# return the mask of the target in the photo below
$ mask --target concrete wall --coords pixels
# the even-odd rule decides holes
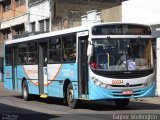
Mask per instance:
[[[55,11],[55,14],[52,14],[52,18],[53,22],[52,30],[63,29],[64,29],[64,23],[63,23],[66,18],[68,21],[68,25],[69,23],[68,27],[75,27],[80,25],[81,23],[81,16],[85,15],[87,11],[93,10],[97,10],[97,11],[101,12],[101,10],[108,9],[114,9],[115,11],[119,11],[119,7],[114,7],[117,6],[118,6],[122,3],[116,2],[116,1],[112,3],[104,2],[77,2],[76,4],[76,1],[71,3],[62,2],[58,2],[58,0],[55,6],[57,7],[51,11]],[[107,20],[107,17],[104,17],[104,20]],[[53,6],[54,4],[52,5],[52,9],[54,8]],[[108,12],[109,13],[111,10],[108,11]],[[120,18],[116,16],[118,19]],[[110,20],[114,17],[108,19],[110,19]],[[115,17],[114,19],[116,19]]]
[[[15,17],[20,16],[27,13],[28,12],[28,8],[26,4],[27,4],[27,3],[24,5],[17,7],[16,8],[14,3],[16,2],[13,1],[11,10],[4,12],[3,13],[2,4],[0,6],[1,11],[0,12],[1,16],[0,19],[1,21],[5,21],[11,19]]]
[[[50,8],[49,1],[47,1],[49,0],[45,1],[37,5],[33,6],[29,8],[30,15],[29,19],[30,17],[29,22],[32,22],[45,19],[50,17]]]
[[[118,22],[122,21],[122,6],[120,5],[118,6],[113,7],[103,10],[102,10],[101,14],[102,12],[101,17],[103,22]]]
[[[1,22],[1,29],[7,28],[13,26],[18,25],[24,23],[28,23],[28,13],[22,15],[21,16],[15,17],[11,19],[7,20]]]
[[[35,22],[35,30],[38,31],[39,31],[39,21],[42,20],[49,18],[50,18],[50,13],[51,15],[50,10],[50,5],[49,0],[44,0],[43,2],[36,5],[31,6],[33,5],[31,5],[29,8],[29,12],[30,14],[29,19],[29,23]],[[31,27],[30,30],[31,32]]]

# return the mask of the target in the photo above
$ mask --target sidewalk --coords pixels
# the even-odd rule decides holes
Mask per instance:
[[[160,97],[150,97],[148,98],[142,98],[134,99],[131,101],[136,102],[149,103],[156,104],[160,104]]]
[[[15,91],[11,91],[5,88],[4,87],[4,82],[0,82],[0,97],[3,96],[9,96],[16,95],[20,95],[22,94]]]
[[[5,91],[4,86],[4,82],[0,82],[0,91]]]

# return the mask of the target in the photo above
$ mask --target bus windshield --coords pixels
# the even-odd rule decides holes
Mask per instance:
[[[107,71],[133,71],[144,70],[148,70],[153,68],[153,56],[152,43],[151,39],[135,38],[131,38],[115,39],[100,38],[96,39],[93,39],[93,46],[94,50],[93,55],[91,58],[90,64],[92,69],[95,69]]]

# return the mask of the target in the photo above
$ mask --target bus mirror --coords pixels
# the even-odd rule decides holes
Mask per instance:
[[[90,57],[93,55],[93,46],[94,45],[90,44],[88,46],[87,52],[87,56]]]

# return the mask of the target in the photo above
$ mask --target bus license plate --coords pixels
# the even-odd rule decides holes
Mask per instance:
[[[125,95],[132,95],[133,93],[133,91],[129,90],[125,91],[123,91],[122,94]]]

